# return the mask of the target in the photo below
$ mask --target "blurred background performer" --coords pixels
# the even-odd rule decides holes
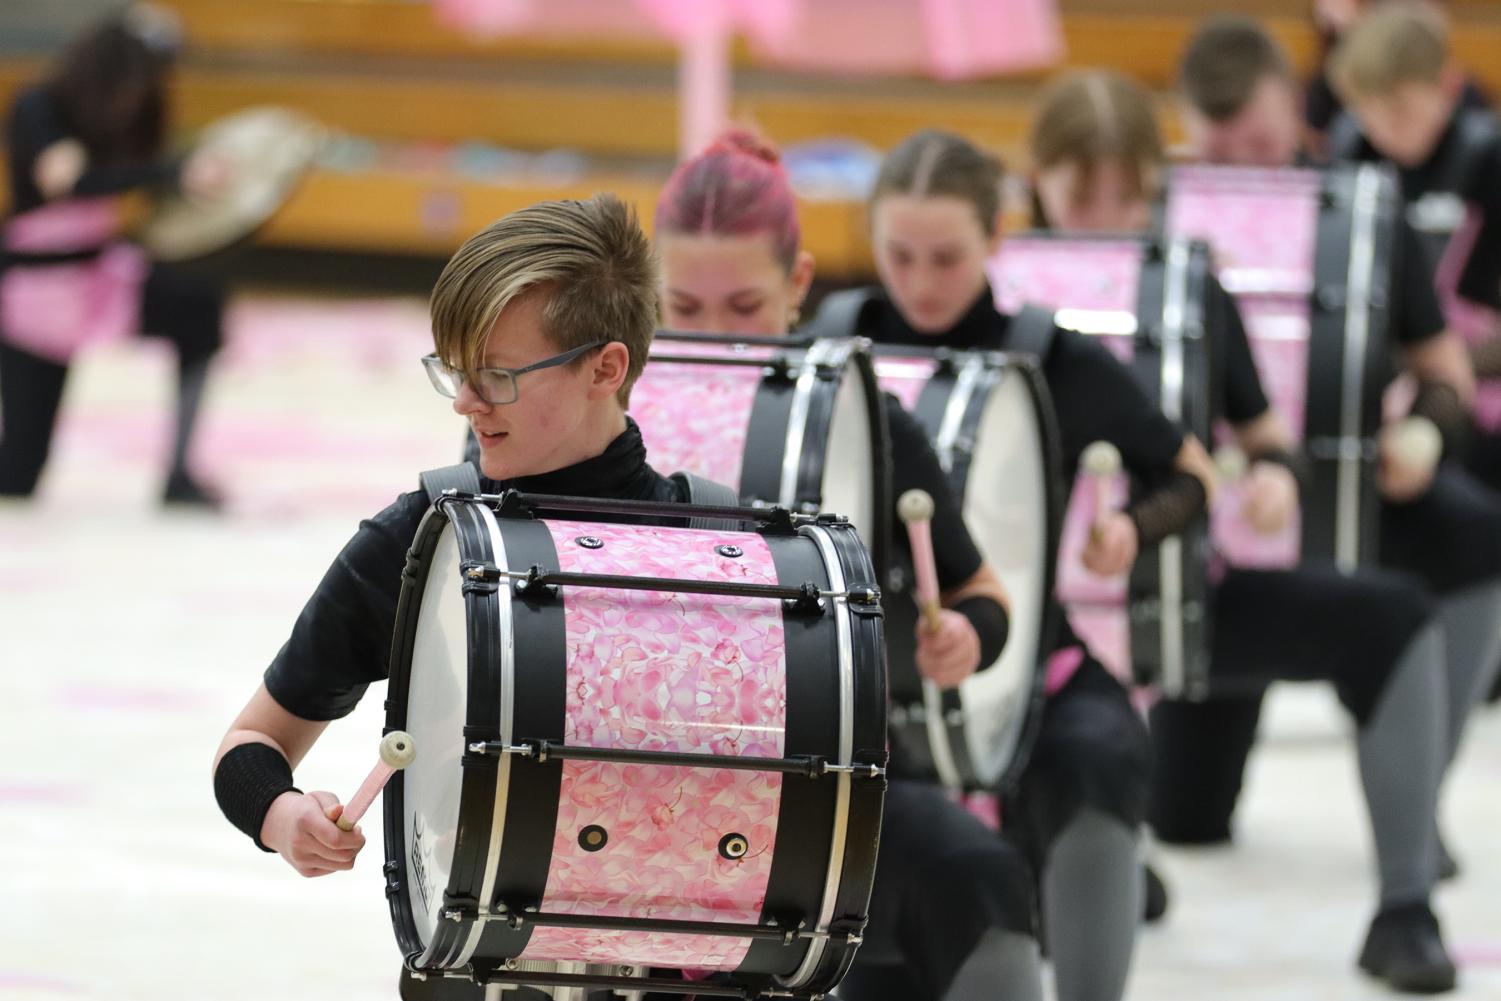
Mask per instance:
[[[226,183],[227,167],[211,155],[176,160],[163,153],[168,126],[169,82],[181,37],[174,17],[154,6],[137,4],[95,26],[72,43],[42,81],[18,94],[7,125],[11,214],[4,226],[0,279],[0,401],[3,405],[3,429],[0,433],[0,496],[26,497],[33,493],[46,462],[71,359],[81,347],[141,333],[169,339],[178,355],[176,419],[162,501],[215,508],[219,498],[189,471],[189,455],[213,357],[223,341],[223,290],[203,278],[147,261],[143,252],[123,239],[120,194],[178,184],[190,194],[212,195]]]

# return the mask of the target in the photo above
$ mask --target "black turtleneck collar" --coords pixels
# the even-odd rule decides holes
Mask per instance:
[[[487,490],[515,489],[527,493],[592,497],[608,499],[674,500],[676,491],[671,481],[661,476],[647,463],[645,446],[639,428],[628,416],[626,429],[599,455],[554,471],[502,481],[487,481]]]
[[[871,337],[879,342],[918,345],[934,348],[1002,350],[1010,324],[1010,317],[998,310],[994,303],[994,294],[987,283],[969,310],[951,327],[941,334],[931,335],[917,331],[910,327],[894,304],[886,296],[881,298],[882,307],[877,315]]]

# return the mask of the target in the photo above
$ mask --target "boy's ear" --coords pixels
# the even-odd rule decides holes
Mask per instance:
[[[1466,81],[1464,70],[1456,63],[1452,61],[1445,65],[1439,77],[1439,84],[1447,97],[1455,101],[1459,100],[1463,92]]]

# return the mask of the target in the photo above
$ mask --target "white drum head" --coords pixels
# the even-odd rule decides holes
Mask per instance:
[[[870,424],[871,404],[864,383],[853,364],[845,368],[834,403],[821,487],[822,511],[847,516],[867,546],[873,545],[878,517],[890,515],[874,511],[878,499],[875,484],[876,462]]]
[[[1048,551],[1047,468],[1040,444],[1043,440],[1029,385],[1019,371],[1009,368],[991,393],[983,411],[966,486],[963,507],[965,522],[986,560],[999,576],[1011,601],[1009,638],[998,662],[962,683],[960,690],[965,717],[965,735],[977,775],[987,786],[999,780],[1014,756],[1026,724],[1037,671],[1046,590]]]
[[[443,894],[449,883],[458,825],[467,701],[468,661],[465,603],[459,584],[459,553],[453,527],[444,526],[430,564],[414,638],[405,727],[419,751],[413,763],[403,772],[403,818],[410,907],[423,946],[430,946],[443,909]]]

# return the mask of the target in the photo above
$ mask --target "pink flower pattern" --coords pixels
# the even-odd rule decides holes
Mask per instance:
[[[1029,303],[1048,308],[1135,312],[1140,279],[1141,245],[1135,241],[1063,240],[1018,237],[1005,240],[998,254],[991,260],[990,271],[998,309],[1012,313]]]
[[[779,603],[762,599],[592,588],[565,589],[568,685],[565,738],[569,744],[777,758],[783,754],[786,711],[785,648]],[[772,773],[570,761],[564,763],[560,807],[544,909],[566,913],[757,923],[776,847],[781,775]],[[754,534],[558,521],[548,523],[563,571],[777,584],[772,557],[763,539]],[[640,964],[719,970],[738,966],[751,942],[730,937],[538,928],[534,931],[525,958]],[[728,861],[717,850],[722,836],[732,832],[744,835],[751,847],[743,858]],[[579,831],[595,824],[609,832],[605,849],[587,853],[578,843]],[[726,543],[740,547],[744,555],[726,558],[715,550]],[[583,535],[601,539],[604,547],[589,550],[576,542]]]
[[[1267,170],[1242,168],[1188,167],[1173,171],[1167,216],[1167,230],[1175,236],[1191,236],[1210,243],[1222,281],[1233,291],[1253,277],[1285,291],[1310,289],[1321,183],[1320,174],[1313,170]]]
[[[728,365],[650,362],[633,388],[630,412],[640,428],[653,466],[665,472],[692,471],[738,490],[752,407],[763,374],[759,368]],[[724,354],[724,349],[688,344],[667,344],[659,349],[676,354]]]

